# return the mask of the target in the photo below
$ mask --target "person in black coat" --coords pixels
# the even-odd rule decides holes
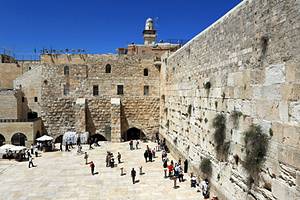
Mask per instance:
[[[184,162],[184,173],[187,173],[188,169],[188,162],[187,158]]]
[[[134,168],[132,168],[131,173],[132,181],[134,185],[135,183],[136,171],[135,172]]]
[[[148,157],[149,155],[147,150],[145,150],[144,155],[145,161],[147,162],[148,161]]]

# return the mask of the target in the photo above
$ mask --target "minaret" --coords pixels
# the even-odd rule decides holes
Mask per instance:
[[[149,18],[146,20],[145,29],[143,32],[144,38],[144,44],[147,45],[154,45],[156,41],[156,30],[154,28],[153,20],[150,18]]]

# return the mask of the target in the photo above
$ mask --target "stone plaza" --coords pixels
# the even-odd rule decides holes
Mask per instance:
[[[93,161],[96,166],[95,171],[99,173],[93,176],[91,174],[89,165],[85,165],[84,154],[78,154],[75,147],[71,152],[63,152],[59,151],[53,152],[43,153],[41,157],[34,159],[34,164],[38,166],[33,168],[28,169],[28,162],[17,162],[5,160],[0,160],[0,178],[1,182],[0,193],[0,200],[48,200],[52,199],[61,200],[92,200],[96,199],[103,200],[156,200],[160,199],[171,200],[187,200],[202,199],[202,194],[195,189],[190,187],[190,178],[188,174],[185,174],[186,181],[182,183],[177,182],[178,188],[174,189],[173,180],[165,179],[161,159],[161,152],[157,152],[154,162],[145,163],[143,153],[147,144],[151,148],[155,147],[155,143],[141,143],[139,150],[129,150],[129,143],[117,143],[103,142],[100,147],[96,147],[90,151],[88,145],[83,146],[83,150],[88,152],[89,156],[89,161]],[[116,157],[118,151],[122,154],[121,164],[114,168],[106,167],[105,158],[107,151],[112,151]],[[137,172],[137,184],[132,184],[130,172],[133,167]],[[123,167],[126,175],[121,176],[120,168]],[[142,166],[143,175],[139,175],[139,167]]]

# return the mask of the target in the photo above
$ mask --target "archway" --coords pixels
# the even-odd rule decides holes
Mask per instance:
[[[60,136],[56,137],[55,142],[56,143],[62,143],[63,139],[63,135],[58,135]]]
[[[5,138],[1,133],[0,135],[0,146],[2,146],[5,142]]]
[[[23,133],[16,133],[12,136],[11,141],[11,143],[14,145],[21,146],[25,146],[25,143],[27,140],[26,134],[25,136]]]
[[[107,141],[107,140],[103,135],[99,134],[93,134],[95,135],[91,135],[91,137],[92,141],[96,142],[101,141]]]
[[[125,132],[124,137],[125,141],[134,140],[140,139],[144,139],[145,138],[145,134],[139,129],[134,127],[129,129]]]

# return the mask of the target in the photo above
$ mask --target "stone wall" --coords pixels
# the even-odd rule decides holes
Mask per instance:
[[[0,90],[0,119],[22,119],[22,112],[21,101],[22,95],[21,97],[21,92],[16,90]]]
[[[16,78],[22,74],[22,69],[18,64],[14,63],[0,63],[0,89],[13,89],[13,82]]]
[[[41,90],[41,115],[47,132],[53,136],[57,136],[70,129],[76,129],[76,119],[75,115],[76,111],[75,105],[77,98],[85,98],[87,107],[86,114],[86,130],[93,134],[98,133],[102,135],[109,140],[112,139],[112,128],[117,124],[112,124],[112,111],[111,98],[120,98],[121,105],[120,110],[120,121],[122,119],[119,136],[126,133],[127,128],[136,127],[142,130],[148,136],[158,131],[159,123],[159,68],[155,66],[153,59],[143,59],[139,57],[123,55],[87,55],[85,64],[74,64],[70,63],[58,64],[43,64],[41,81],[42,85]],[[117,85],[123,85],[123,94],[118,96],[117,91]],[[93,86],[98,86],[98,95],[93,94]],[[149,94],[144,95],[144,86],[149,86]],[[106,73],[106,67],[109,64],[111,68],[111,73]],[[68,94],[64,94],[64,87],[69,86]],[[68,75],[64,72],[66,65],[68,68]],[[148,72],[148,76],[143,75],[146,68]]]
[[[243,2],[164,61],[161,71],[165,80],[161,88],[161,125],[160,132],[176,150],[180,152],[180,156],[188,158],[194,170],[200,174],[199,167],[202,158],[210,158],[213,167],[211,181],[212,186],[223,199],[300,199],[299,185],[300,181],[300,99],[300,2],[293,0],[248,0]],[[267,156],[258,179],[250,190],[246,184],[248,175],[242,164],[245,158],[244,133],[251,124],[261,125],[263,131],[270,138]],[[226,139],[230,144],[228,161],[222,161],[217,158],[213,137],[214,129],[211,124],[217,113],[223,113],[226,117]],[[238,127],[234,126],[232,115],[234,110],[241,112],[242,116],[238,118]],[[236,155],[240,160],[237,165],[233,160]]]
[[[20,105],[23,107],[23,113],[22,117],[23,119],[27,119],[27,113],[30,112],[36,112],[40,117],[41,113],[41,105],[40,107],[41,96],[42,76],[41,78],[42,72],[42,65],[40,64],[35,64],[35,63],[31,65],[32,69],[26,72],[21,76],[18,77],[14,82],[14,87],[17,88],[21,89],[22,91],[23,100]]]

